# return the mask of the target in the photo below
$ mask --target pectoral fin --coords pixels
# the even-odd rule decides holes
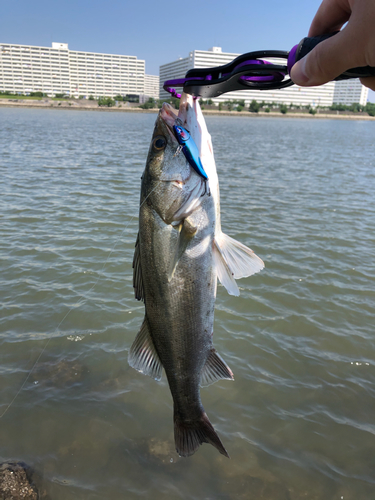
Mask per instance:
[[[231,370],[221,357],[216,351],[215,349],[211,349],[211,351],[202,372],[200,386],[206,386],[211,384],[221,379],[235,380],[233,374]]]
[[[178,226],[179,235],[174,255],[170,266],[168,278],[169,282],[173,277],[174,273],[178,263],[181,257],[185,251],[188,245],[197,232],[197,227],[192,225],[188,219],[185,219],[183,223]]]
[[[233,274],[228,265],[223,255],[220,247],[214,239],[213,253],[214,261],[217,273],[218,278],[221,283],[226,289],[230,295],[239,296],[240,293]]]
[[[183,203],[176,212],[173,217],[173,221],[178,221],[188,217],[200,206],[201,202],[201,197],[205,194],[206,190],[205,183],[200,179],[198,179],[196,184],[194,188],[190,192]]]
[[[235,280],[243,277],[247,277],[258,272],[264,268],[264,262],[249,248],[225,234],[221,233],[215,237],[215,246],[214,257],[219,279],[230,295],[239,295],[239,291],[237,286]]]
[[[136,337],[134,342],[131,347],[128,358],[129,365],[138,371],[159,381],[161,379],[163,366],[157,353],[150,333],[147,319],[146,316],[140,330]]]

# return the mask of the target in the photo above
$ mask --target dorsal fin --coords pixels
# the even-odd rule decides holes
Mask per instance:
[[[135,294],[135,299],[144,301],[144,292],[142,276],[141,265],[140,254],[140,250],[139,233],[138,233],[136,242],[135,246],[135,250],[133,260],[133,286]]]

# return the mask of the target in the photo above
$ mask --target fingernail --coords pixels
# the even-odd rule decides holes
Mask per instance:
[[[306,74],[305,72],[306,62],[306,57],[304,57],[293,66],[291,73],[291,77],[293,82],[300,85],[305,85],[309,82],[309,78]]]

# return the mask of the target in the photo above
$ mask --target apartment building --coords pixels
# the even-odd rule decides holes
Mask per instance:
[[[228,100],[235,100],[244,99],[247,106],[253,99],[260,102],[283,104],[290,104],[306,106],[330,106],[334,101],[335,88],[338,82],[331,82],[318,87],[300,87],[296,85],[278,90],[269,90],[265,91],[257,90],[244,90],[227,93],[212,100],[216,103],[222,102]],[[220,47],[213,47],[207,51],[197,50],[190,52],[188,57],[179,59],[170,63],[162,65],[159,69],[160,81],[160,98],[166,98],[170,95],[163,90],[163,85],[166,80],[183,78],[188,70],[195,68],[202,68],[219,66],[227,64],[240,55],[233,53],[224,53]],[[362,89],[361,99],[365,104],[367,100],[368,90],[360,84],[359,79],[356,86],[361,85]],[[344,82],[339,82],[342,90],[354,80],[349,80]],[[357,93],[352,93],[351,95],[357,99]],[[272,63],[278,61],[269,59]]]
[[[42,47],[0,43],[0,91],[6,91],[26,94],[32,92],[40,91],[49,95],[63,94],[75,97],[91,95],[95,97],[105,96],[112,97],[119,95],[133,94],[140,95],[145,93],[145,61],[133,56],[77,51],[69,50],[67,43],[53,43],[51,47]]]
[[[333,103],[339,104],[350,105],[354,103],[358,103],[362,105],[366,105],[368,96],[369,89],[361,84],[360,79],[349,79],[349,80],[336,81],[334,90]]]
[[[155,99],[159,99],[159,87],[160,85],[159,76],[155,75],[147,75],[146,73],[145,78],[145,87],[144,92],[146,96],[151,97]]]

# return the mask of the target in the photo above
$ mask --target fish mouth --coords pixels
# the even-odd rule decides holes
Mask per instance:
[[[189,129],[187,126],[189,121],[188,117],[192,118],[191,115],[192,113],[196,119],[196,110],[194,104],[193,96],[183,93],[180,99],[180,103],[179,107],[178,114],[176,114],[176,110],[168,103],[163,103],[162,107],[159,113],[161,118],[167,126],[174,138],[173,127],[175,125],[179,125]]]
[[[163,102],[162,107],[159,112],[159,116],[166,126],[167,129],[170,135],[174,142],[178,143],[174,133],[173,130],[173,126],[176,125],[180,124],[180,121],[177,114],[174,112],[176,111],[170,104]]]
[[[188,120],[188,115],[189,111],[193,111],[194,115],[194,104],[193,106],[194,101],[192,96],[188,94],[184,93],[183,92],[180,99],[180,103],[178,117],[182,124],[186,124]]]
[[[173,126],[178,116],[175,113],[175,111],[169,103],[163,102],[162,107],[159,112],[160,116],[167,125],[172,129]]]

